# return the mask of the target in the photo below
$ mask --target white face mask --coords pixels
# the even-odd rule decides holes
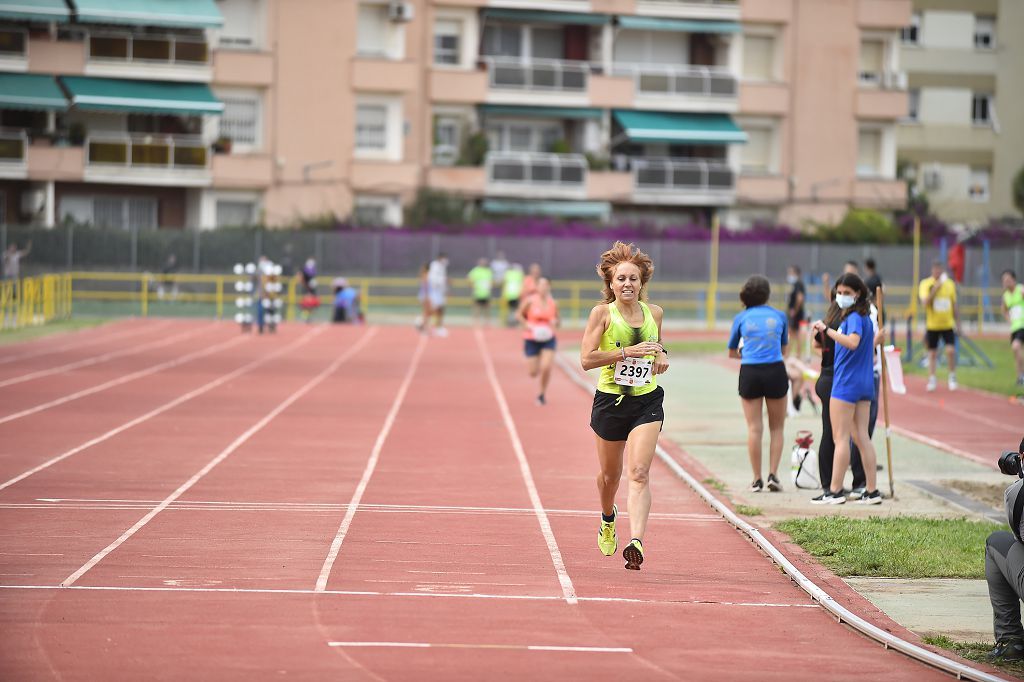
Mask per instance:
[[[837,304],[840,308],[845,310],[853,306],[856,301],[856,297],[852,295],[847,295],[837,294],[835,300]]]
[[[795,284],[799,279],[798,276],[794,275],[788,275],[787,278],[787,282],[791,284]]]

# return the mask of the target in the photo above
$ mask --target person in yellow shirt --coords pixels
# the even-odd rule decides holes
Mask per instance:
[[[929,375],[927,390],[932,392],[937,388],[936,370],[938,346],[940,340],[944,342],[949,370],[948,385],[950,391],[955,391],[958,387],[955,371],[956,367],[956,335],[960,330],[956,286],[946,273],[942,261],[934,261],[932,265],[932,275],[920,282],[918,294],[926,313],[926,335],[925,342],[929,355]]]

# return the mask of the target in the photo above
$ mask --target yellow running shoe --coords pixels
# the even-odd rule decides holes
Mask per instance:
[[[601,552],[606,556],[611,556],[617,551],[617,536],[615,528],[615,520],[606,523],[602,518],[598,535],[598,546]],[[613,517],[617,518],[617,505],[613,505]]]
[[[644,552],[641,540],[634,537],[624,550],[623,555],[625,562],[625,568],[631,570],[640,570],[640,566],[644,559]]]

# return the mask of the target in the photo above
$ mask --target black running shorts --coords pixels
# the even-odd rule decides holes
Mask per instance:
[[[925,344],[927,349],[934,350],[938,348],[940,339],[946,345],[951,347],[955,345],[956,341],[955,333],[953,329],[945,330],[926,330]]]
[[[592,409],[591,426],[595,433],[605,441],[625,441],[633,429],[644,424],[655,422],[664,422],[664,413],[663,406],[664,392],[661,386],[648,393],[638,396],[611,394],[596,390]]]
[[[784,362],[773,362],[771,363],[742,364],[740,369],[738,391],[741,398],[749,400],[764,398],[769,399],[778,399],[786,396],[789,389],[789,380]]]

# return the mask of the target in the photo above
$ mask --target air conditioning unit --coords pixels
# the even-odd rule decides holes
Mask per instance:
[[[44,188],[26,190],[21,193],[20,204],[20,210],[23,215],[36,216],[44,209],[46,200],[46,192]]]
[[[940,168],[936,166],[928,166],[923,169],[922,178],[922,183],[926,191],[927,190],[932,191],[940,189],[942,185],[942,174]]]
[[[388,4],[388,16],[390,21],[397,22],[408,22],[412,20],[414,15],[414,6],[410,3],[394,0]]]

